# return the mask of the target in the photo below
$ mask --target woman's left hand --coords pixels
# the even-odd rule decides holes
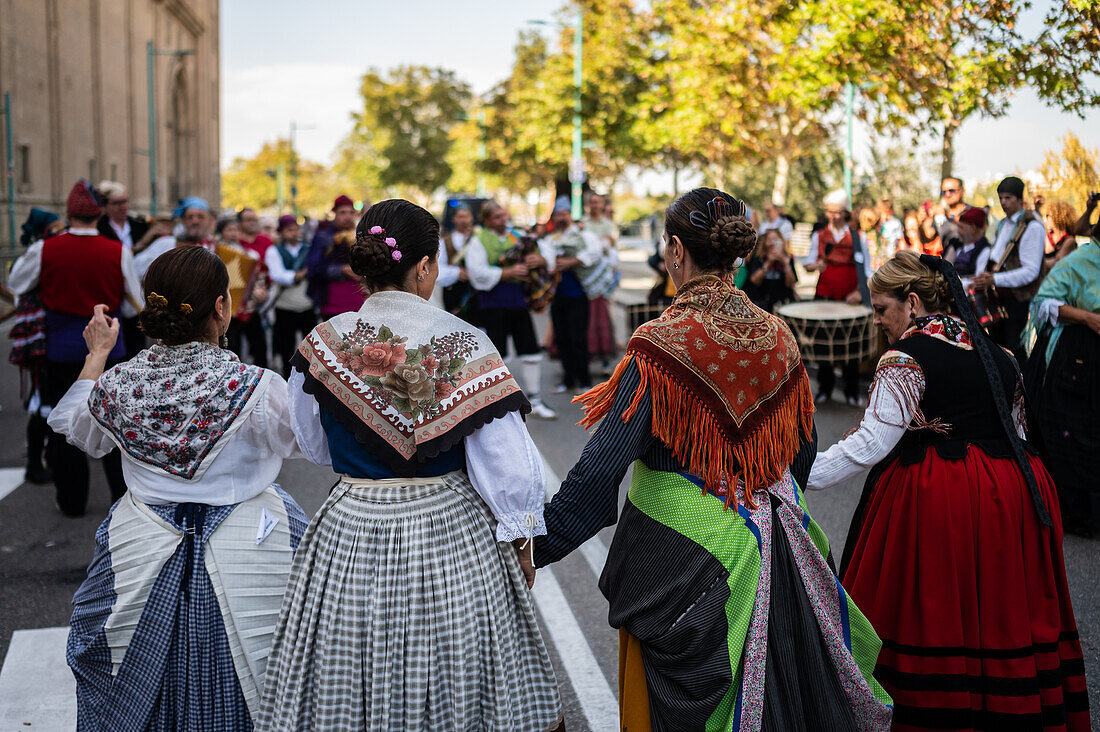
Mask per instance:
[[[108,356],[115,346],[119,337],[120,325],[118,319],[107,315],[107,306],[103,304],[95,305],[93,317],[83,331],[83,338],[91,355],[104,357]]]
[[[526,538],[520,538],[513,541],[513,545],[517,553],[518,558],[529,589],[534,585],[536,570],[533,564],[533,541]],[[526,548],[523,544],[527,544]]]

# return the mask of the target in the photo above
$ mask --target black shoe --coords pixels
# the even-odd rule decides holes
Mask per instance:
[[[49,484],[53,481],[51,471],[40,465],[32,465],[27,467],[24,478],[25,482],[37,484]]]

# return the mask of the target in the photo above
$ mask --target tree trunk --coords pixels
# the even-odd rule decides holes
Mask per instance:
[[[962,120],[952,116],[945,122],[941,155],[941,181],[946,178],[953,177],[954,173],[953,169],[955,152],[954,146],[955,136],[961,124]]]
[[[680,167],[678,163],[673,163],[672,174],[673,172],[673,196],[678,197],[680,192],[679,185],[679,179]]]
[[[790,162],[789,157],[785,154],[779,154],[776,159],[776,171],[772,194],[772,203],[777,206],[784,206],[789,182],[789,170]]]

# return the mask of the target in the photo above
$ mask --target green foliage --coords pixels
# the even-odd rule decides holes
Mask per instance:
[[[447,160],[451,145],[451,131],[463,118],[471,96],[468,85],[456,78],[453,72],[442,69],[419,66],[399,66],[384,75],[376,70],[369,71],[362,77],[360,91],[363,107],[354,117],[354,129],[341,145],[338,168],[343,176],[361,189],[407,188],[428,194],[446,184],[452,172]]]
[[[292,172],[297,164],[298,203],[300,211],[321,216],[330,206],[337,189],[335,176],[318,163],[300,159],[296,154],[292,154],[288,140],[279,139],[274,143],[265,143],[259,152],[251,158],[236,158],[221,177],[222,207],[240,210],[245,207],[280,214],[290,210],[291,198]],[[281,165],[285,172],[284,207],[282,211],[276,210],[279,198],[278,173]]]
[[[1044,195],[1048,200],[1061,199],[1072,203],[1079,211],[1083,210],[1090,192],[1100,190],[1100,150],[1086,148],[1073,133],[1068,133],[1061,140],[1061,150],[1051,150],[1046,153],[1044,161],[1039,168],[1039,172],[1048,184],[1046,188],[1034,191]]]

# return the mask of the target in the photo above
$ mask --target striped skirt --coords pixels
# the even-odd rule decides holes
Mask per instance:
[[[306,526],[306,516],[290,496],[274,485],[250,500],[227,506],[184,504],[151,506],[134,500],[129,492],[116,502],[96,534],[95,554],[86,579],[76,593],[66,658],[77,680],[77,730],[248,730],[258,709],[269,652],[294,552]]]
[[[462,471],[433,479],[341,480],[312,521],[297,554],[282,609],[257,728],[267,730],[352,729],[371,730],[548,730],[556,725],[562,714],[555,676],[536,621],[531,597],[512,546],[495,542],[493,516]]]

